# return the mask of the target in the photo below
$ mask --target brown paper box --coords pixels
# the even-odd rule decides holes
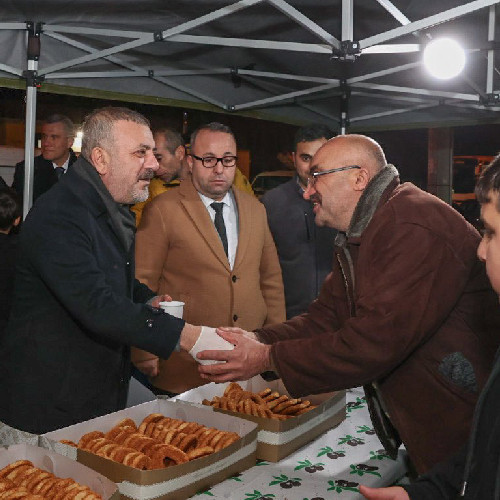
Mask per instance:
[[[285,420],[266,419],[220,409],[214,409],[215,412],[232,415],[257,423],[259,427],[257,451],[257,458],[273,462],[279,461],[313,440],[318,436],[340,424],[345,418],[345,390],[333,393],[303,397],[304,400],[309,400],[318,407],[304,414]],[[228,384],[218,384],[212,383],[188,391],[176,397],[176,400],[185,401],[200,404],[204,398],[210,400],[215,396],[222,396]],[[243,382],[239,382],[243,389],[253,392],[258,392],[268,387],[282,394],[288,394],[281,380],[266,382],[259,376]]]
[[[129,408],[55,431],[40,436],[40,446],[56,451],[92,468],[117,483],[122,499],[151,499],[170,500],[185,499],[239,472],[255,465],[257,426],[251,422],[228,415],[221,415],[204,406],[195,406],[181,402],[160,399]],[[132,468],[58,442],[63,438],[78,442],[81,436],[91,431],[98,430],[106,432],[123,419],[131,418],[138,426],[144,417],[152,413],[161,413],[168,417],[197,422],[204,425],[224,430],[237,432],[242,438],[238,441],[214,454],[179,465],[160,470],[145,471]]]
[[[29,460],[37,467],[53,474],[61,478],[71,478],[83,485],[87,486],[100,495],[105,500],[118,500],[120,496],[115,483],[85,466],[58,454],[48,450],[26,444],[16,444],[8,447],[0,449],[0,469],[18,460]]]

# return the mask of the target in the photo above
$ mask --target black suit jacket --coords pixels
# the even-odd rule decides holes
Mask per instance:
[[[42,155],[40,155],[34,158],[33,196],[33,202],[42,194],[51,188],[59,180],[53,166],[52,161],[44,159]],[[24,184],[25,162],[23,161],[17,164],[16,164],[12,186],[12,187],[17,193],[20,199],[22,200],[24,191]],[[74,152],[70,149],[70,156],[68,168],[75,162],[77,158]]]
[[[176,345],[185,322],[143,304],[155,294],[135,279],[134,244],[126,250],[112,227],[109,213],[93,185],[78,175],[80,162],[86,161],[82,158],[52,189],[38,200],[27,217],[20,234],[20,249],[13,306],[9,322],[0,343],[0,420],[26,431],[41,433],[121,409],[125,406],[130,370],[130,346],[134,345],[164,358],[168,357]]]
[[[332,265],[334,241],[337,231],[328,227],[316,227],[312,203],[304,199],[295,175],[291,180],[267,192],[261,199],[267,211],[268,223],[276,245],[282,272],[286,303],[287,319],[306,312],[310,304],[318,295],[325,278],[332,271]]]
[[[15,265],[17,254],[18,235],[14,234],[6,234],[0,233],[0,319],[0,337],[3,332],[7,323],[10,311],[14,286]]]

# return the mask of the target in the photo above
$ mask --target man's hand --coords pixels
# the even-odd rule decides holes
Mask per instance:
[[[368,500],[411,500],[407,493],[403,488],[399,487],[379,488],[381,489],[370,488],[360,485],[359,489],[361,494]]]
[[[159,371],[159,359],[157,357],[149,359],[140,361],[133,362],[136,368],[144,374],[149,377],[154,377],[158,375]]]
[[[198,369],[202,378],[215,382],[223,382],[241,380],[246,380],[258,374],[270,369],[270,352],[271,346],[263,344],[257,341],[253,333],[237,328],[218,328],[217,333],[223,338],[235,346],[233,350],[206,350],[197,354],[198,359],[208,359],[220,361],[220,363],[209,365],[199,365]]]
[[[159,295],[154,297],[148,301],[149,304],[154,307],[159,308],[160,306],[159,307],[160,302],[165,302],[165,301],[169,302],[172,301],[172,297],[166,294],[162,294],[164,295]]]

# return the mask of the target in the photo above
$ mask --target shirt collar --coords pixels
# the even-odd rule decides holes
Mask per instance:
[[[66,172],[68,168],[69,164],[70,156],[69,154],[68,157],[66,161],[61,166],[64,170]],[[53,162],[52,163],[54,169],[59,167],[60,166]]]
[[[202,201],[207,208],[215,201],[211,198],[210,198],[199,192],[198,193]],[[220,202],[224,203],[230,207],[231,207],[233,202],[232,200],[232,196],[230,195],[230,191],[228,191]]]

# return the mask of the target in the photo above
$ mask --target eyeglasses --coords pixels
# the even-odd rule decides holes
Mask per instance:
[[[351,166],[347,166],[326,170],[324,171],[314,172],[308,176],[307,181],[307,187],[314,187],[316,183],[318,177],[332,173],[337,172],[353,169],[361,169],[361,167],[357,165],[349,165]]]
[[[193,154],[189,155],[197,160],[202,162],[203,167],[208,168],[214,168],[218,162],[221,162],[221,165],[226,168],[230,168],[236,166],[237,156],[224,156],[219,158],[214,156],[200,157]]]

